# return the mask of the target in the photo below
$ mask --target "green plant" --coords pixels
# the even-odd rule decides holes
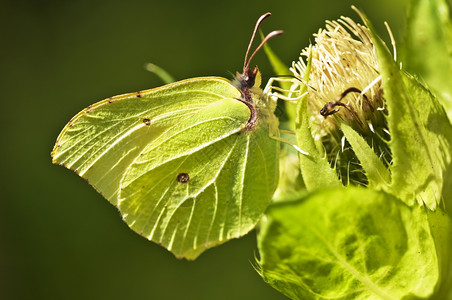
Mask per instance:
[[[124,219],[133,230],[164,246],[178,257],[193,259],[209,248],[246,233],[258,223],[258,239],[259,257],[256,268],[265,281],[288,297],[298,299],[452,299],[452,265],[452,226],[449,207],[452,202],[452,96],[452,59],[450,55],[452,35],[447,7],[443,1],[412,0],[401,59],[397,62],[395,42],[391,53],[366,17],[360,14],[365,25],[358,25],[348,17],[328,23],[325,30],[319,31],[314,44],[303,50],[300,60],[290,67],[294,78],[273,78],[263,92],[259,88],[261,78],[258,70],[249,68],[250,59],[246,58],[243,71],[233,83],[221,78],[193,78],[155,89],[110,98],[88,107],[69,122],[59,137],[52,153],[53,161],[75,171],[118,207]],[[295,133],[295,142],[286,130],[278,130],[274,111],[276,98],[287,100],[284,104],[287,119],[280,126]],[[288,69],[265,44],[265,50],[276,72],[287,76]],[[166,81],[172,79],[164,71],[156,69]],[[277,178],[278,161],[280,170],[279,185]]]
[[[298,143],[309,155],[299,155],[301,175],[308,191],[298,196],[288,195],[270,208],[262,222],[258,238],[260,258],[259,271],[264,280],[292,299],[451,299],[452,264],[449,253],[452,249],[452,231],[449,207],[452,196],[450,187],[452,156],[452,128],[444,107],[450,106],[449,97],[452,86],[440,83],[452,79],[450,49],[450,25],[446,5],[440,1],[412,1],[403,48],[403,57],[399,65],[395,60],[395,46],[392,54],[377,34],[369,20],[360,14],[366,26],[356,24],[349,17],[327,23],[327,27],[316,35],[315,43],[302,52],[302,57],[291,69],[297,79],[291,81],[296,87],[290,91],[304,96],[297,104],[294,122]],[[433,71],[443,65],[441,78]],[[429,90],[428,84],[435,88],[436,92]],[[421,82],[416,76],[426,80]]]

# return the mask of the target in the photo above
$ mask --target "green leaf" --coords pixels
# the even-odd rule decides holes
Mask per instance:
[[[292,73],[285,63],[281,60],[271,48],[268,44],[265,44],[263,48],[270,63],[276,75],[283,76],[287,76],[292,74]],[[293,130],[293,123],[295,122],[296,114],[296,105],[290,102],[284,101],[284,110],[288,118],[288,127]],[[278,83],[282,89],[286,90],[290,90],[292,83],[288,81],[279,81]],[[262,40],[264,37],[262,32],[260,32],[261,38]]]
[[[154,89],[110,98],[94,104],[76,115],[62,131],[52,152],[53,163],[62,165],[72,170],[85,179],[110,202],[118,207],[126,223],[139,234],[162,245],[179,257],[194,259],[205,250],[230,239],[240,237],[254,228],[270,202],[277,185],[279,143],[268,135],[277,128],[277,120],[265,98],[257,98],[257,86],[249,91],[254,104],[246,104],[240,100],[241,92],[226,79],[214,77],[204,77],[185,80]],[[248,129],[252,105],[256,106],[255,112],[257,120],[253,128]]]
[[[331,168],[329,163],[324,154],[319,151],[312,135],[310,120],[310,115],[307,104],[307,96],[305,96],[297,102],[297,114],[295,126],[297,138],[298,147],[309,153],[309,155],[299,154],[300,166],[303,179],[308,190],[320,189],[325,187],[337,187],[342,185],[335,171]],[[311,59],[309,59],[304,80],[308,83]],[[306,90],[306,87],[303,87],[299,94],[303,94]]]
[[[433,299],[441,300],[446,299],[452,299],[452,256],[450,255],[452,252],[452,221],[450,217],[439,208],[435,212],[427,211],[430,227],[435,244],[437,257],[439,262],[440,279],[435,296]]]
[[[387,188],[390,182],[390,175],[388,169],[384,165],[380,159],[373,150],[361,136],[348,125],[343,122],[341,122],[340,126],[347,140],[350,144],[353,150],[360,162],[364,170],[369,181],[369,187],[377,189],[383,189]]]
[[[292,146],[282,144],[280,153],[279,157],[279,161],[280,175],[278,183],[278,187],[274,194],[273,201],[277,202],[283,200],[288,197],[295,193],[302,190],[306,190],[303,180],[300,173],[300,166],[299,162],[298,153]]]
[[[450,17],[448,3],[444,0],[411,0],[406,25],[404,42],[401,49],[403,66],[410,72],[417,75],[429,85],[436,93],[442,103],[447,109],[449,120],[452,120],[452,28]]]
[[[272,206],[269,210],[258,237],[260,257],[260,272],[263,279],[275,288],[292,299],[389,299],[416,298],[426,299],[434,294],[439,278],[438,261],[434,242],[425,210],[418,206],[410,208],[393,196],[384,192],[350,186],[350,187],[317,192],[299,201]]]
[[[161,79],[164,84],[167,84],[175,82],[175,78],[164,69],[152,63],[147,63],[145,67],[147,71],[153,73]]]
[[[430,209],[434,210],[443,197],[451,197],[451,194],[443,194],[444,182],[450,182],[451,178],[452,158],[452,127],[442,106],[434,96],[422,85],[416,79],[400,70],[385,45],[375,32],[370,22],[363,17],[372,34],[379,62],[379,66],[382,77],[382,83],[389,114],[388,119],[388,125],[391,136],[390,147],[392,152],[393,162],[391,167],[392,181],[391,187],[394,194],[411,206],[416,199],[421,203],[425,203]]]
[[[293,74],[292,73],[286,65],[275,53],[268,44],[264,44],[263,48],[270,63],[273,69],[276,74],[281,76]],[[285,89],[290,89],[291,85],[290,83],[285,83],[283,82],[281,87]],[[264,37],[261,31],[260,33],[262,41]]]

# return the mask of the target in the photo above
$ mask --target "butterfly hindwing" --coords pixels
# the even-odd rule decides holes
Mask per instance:
[[[127,171],[121,183],[120,201],[119,208],[129,226],[142,235],[166,247],[177,256],[193,259],[206,249],[229,239],[239,237],[253,228],[267,207],[275,188],[277,172],[275,163],[277,152],[277,143],[268,137],[268,126],[260,126],[255,131],[249,132],[243,130],[250,116],[249,108],[237,99],[226,99],[208,107],[203,111],[168,130],[144,149]],[[187,179],[183,181],[178,180],[182,173]]]

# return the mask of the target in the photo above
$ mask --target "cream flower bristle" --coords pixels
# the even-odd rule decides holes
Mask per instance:
[[[342,101],[348,108],[338,108],[337,116],[343,119],[359,118],[360,125],[367,124],[368,115],[383,106],[381,87],[378,63],[370,31],[365,26],[355,23],[351,18],[342,17],[336,21],[326,21],[326,29],[321,29],[315,35],[315,44],[303,50],[299,61],[294,63],[291,69],[295,76],[301,78],[305,72],[306,66],[303,59],[308,57],[312,52],[312,60],[308,92],[309,92],[309,104],[312,114],[323,129],[330,130],[330,126],[335,126],[334,118],[325,118],[318,113],[327,103],[336,100],[341,93],[352,87],[364,92],[365,97],[357,93],[349,93]],[[370,103],[366,102],[367,97]]]
[[[332,165],[336,165],[339,173],[342,177],[351,175],[350,164],[360,164],[350,152],[350,148],[343,143],[343,135],[338,126],[339,120],[348,124],[363,136],[371,146],[377,145],[375,150],[388,164],[391,159],[387,142],[390,138],[387,132],[386,115],[387,115],[376,53],[371,34],[368,28],[355,22],[347,17],[342,17],[336,21],[327,21],[324,29],[320,29],[315,35],[315,43],[302,51],[299,61],[293,63],[291,69],[300,87],[306,85],[308,93],[307,100],[310,113],[313,133],[316,140],[321,140]],[[311,65],[308,82],[304,82],[303,78],[306,71],[306,61],[311,56]],[[359,177],[356,181],[363,181]]]

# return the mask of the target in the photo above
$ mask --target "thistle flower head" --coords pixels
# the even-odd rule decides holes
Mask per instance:
[[[386,113],[385,103],[374,44],[368,27],[355,23],[351,18],[342,17],[336,21],[327,21],[325,29],[321,29],[315,35],[315,44],[308,47],[301,52],[299,61],[293,63],[291,70],[297,79],[299,85],[307,85],[308,94],[307,98],[309,111],[311,115],[312,128],[315,139],[322,141],[331,164],[336,166],[339,176],[349,183],[351,179],[359,184],[366,184],[365,176],[360,171],[359,162],[347,145],[340,128],[341,121],[348,124],[364,138],[387,165],[391,161],[390,152],[387,142],[390,138],[386,122]],[[310,56],[311,62],[308,82],[302,81],[307,67],[305,62]]]

